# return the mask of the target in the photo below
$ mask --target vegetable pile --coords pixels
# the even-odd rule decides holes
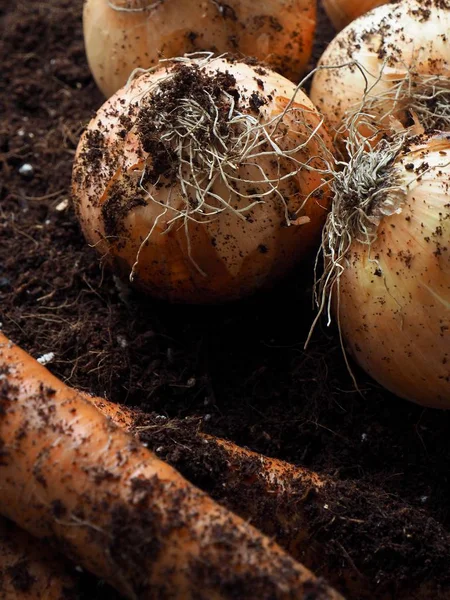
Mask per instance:
[[[81,140],[75,162],[73,196],[86,238],[119,273],[153,296],[183,302],[205,303],[236,299],[268,285],[291,268],[309,251],[322,227],[323,274],[316,271],[316,301],[320,314],[334,312],[343,342],[359,364],[379,382],[401,397],[429,406],[447,407],[450,400],[449,342],[448,219],[448,139],[445,132],[450,120],[450,64],[447,37],[450,21],[450,7],[442,1],[405,0],[397,5],[381,5],[340,32],[321,57],[311,87],[311,97],[321,111],[337,146],[333,148],[322,117],[299,87],[264,67],[210,54],[167,58],[156,67],[128,72],[129,82],[102,106]],[[152,23],[158,18],[151,12],[166,3],[158,3],[146,12],[131,5],[124,11]],[[114,23],[112,30],[122,32],[124,26]],[[322,226],[331,197],[331,211]],[[91,26],[89,10],[84,23]]]
[[[448,274],[449,160],[447,56],[439,50],[432,68],[424,71],[421,60],[432,39],[427,27],[421,27],[420,52],[407,63],[413,37],[401,36],[407,48],[383,62],[378,73],[357,59],[361,39],[343,31],[336,46],[349,45],[345,64],[325,53],[314,77],[311,94],[324,112],[324,118],[303,92],[303,88],[253,59],[213,54],[218,48],[199,46],[195,55],[167,57],[150,69],[135,56],[128,67],[125,84],[98,112],[83,135],[76,154],[73,179],[74,204],[86,238],[116,275],[90,289],[99,299],[106,289],[113,289],[140,334],[145,320],[133,315],[134,297],[128,282],[154,297],[184,303],[206,304],[234,300],[271,285],[287,273],[304,288],[314,273],[307,257],[317,250],[315,297],[319,315],[335,321],[347,366],[357,388],[363,378],[346,352],[389,391],[417,403],[447,408],[450,397],[448,361],[449,295]],[[348,597],[445,598],[449,590],[445,566],[439,577],[420,574],[420,585],[401,579],[385,584],[370,566],[372,558],[352,557],[341,544],[341,561],[332,562],[322,529],[330,528],[328,495],[343,493],[333,478],[255,454],[220,438],[200,434],[199,441],[225,464],[223,487],[237,491],[222,508],[144,447],[152,444],[153,421],[143,412],[116,410],[107,402],[68,388],[1,334],[0,442],[2,451],[0,512],[107,582],[128,598],[173,597],[220,597],[339,598],[339,594],[313,576],[308,567],[323,574]],[[58,598],[79,584],[68,566],[49,554],[47,569],[23,532],[17,533],[17,545],[8,544],[9,524],[5,523],[4,590],[15,588],[21,564],[27,564],[24,593],[35,583],[34,598],[51,591]],[[386,28],[385,14],[395,21],[389,32],[401,31],[398,15],[445,26],[449,6],[406,2],[377,9],[359,22],[372,16]],[[394,502],[388,509],[403,515],[391,528],[425,544],[425,556],[434,556],[437,539],[444,557],[448,541],[438,522],[410,533],[411,522],[420,523],[422,515]],[[120,17],[151,21],[170,0],[147,4],[133,2],[105,3]],[[332,521],[343,534],[354,520],[361,534],[378,541],[380,533],[335,505]],[[50,291],[38,297],[57,310],[73,310],[64,295]],[[344,75],[347,71],[358,76],[359,94],[351,98]],[[224,21],[235,21],[233,7],[211,2]],[[373,548],[373,557],[386,545],[395,553],[405,542],[389,538]],[[250,513],[241,500],[256,481],[258,492]],[[313,321],[299,310],[294,327],[300,333]],[[131,341],[106,326],[126,355]],[[196,378],[181,384],[185,397],[195,398]],[[153,400],[134,389],[134,400],[151,408]],[[32,182],[33,166],[26,162],[17,172]],[[59,351],[52,347],[42,354],[41,363],[54,360]],[[376,25],[363,37],[375,52]],[[264,511],[271,496],[278,501],[268,521]],[[168,309],[142,297],[142,305],[161,312]],[[209,475],[188,475],[202,489]],[[91,368],[102,370],[106,354],[93,360]],[[149,365],[142,378],[155,376],[159,366]],[[184,472],[180,452],[169,459]],[[12,322],[13,311],[5,309],[1,322]],[[202,314],[233,310],[220,305]],[[248,518],[281,547],[248,524]],[[250,307],[264,301],[261,295],[250,300]],[[77,364],[65,376],[77,378]],[[283,3],[286,14],[296,3]],[[338,98],[340,88],[351,101]],[[310,344],[320,332],[311,330]],[[137,374],[130,365],[130,382]],[[331,88],[319,91],[324,80]],[[54,210],[67,210],[60,201]],[[84,338],[80,329],[72,339]],[[356,515],[361,507],[350,504]],[[0,286],[10,286],[6,276]]]

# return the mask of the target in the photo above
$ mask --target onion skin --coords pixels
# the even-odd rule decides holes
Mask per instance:
[[[426,5],[418,0],[404,0],[398,4],[380,6],[353,22],[336,36],[322,56],[318,66],[329,67],[342,65],[355,61],[365,69],[365,78],[359,69],[354,66],[318,70],[315,74],[311,89],[311,99],[325,117],[328,125],[336,131],[342,125],[346,112],[356,110],[363,98],[365,89],[374,85],[382,72],[383,76],[370,92],[370,98],[392,91],[395,84],[406,78],[411,68],[419,76],[441,75],[444,79],[450,75],[450,46],[448,39],[450,28],[450,4],[436,0],[431,0]],[[393,106],[393,97],[373,111],[374,130],[384,129],[390,134],[394,125],[391,118],[382,119],[382,115]],[[396,118],[403,124],[407,118],[404,112],[409,106],[399,102]],[[364,136],[369,132],[362,130]]]
[[[335,308],[343,336],[350,352],[363,369],[386,388],[401,397],[429,407],[450,408],[450,164],[425,172],[426,164],[432,167],[450,162],[450,137],[434,137],[416,144],[398,158],[396,164],[404,184],[414,180],[422,170],[423,176],[409,187],[401,213],[383,218],[379,226],[377,240],[370,246],[353,243],[347,266],[339,279],[340,292],[338,303],[335,296]]]
[[[306,68],[311,54],[316,22],[316,0],[261,0],[257,3],[253,0],[229,0],[225,3],[214,0],[165,0],[159,4],[155,0],[115,1],[119,7],[156,5],[140,13],[114,10],[106,0],[87,0],[84,7],[84,37],[89,66],[98,85],[107,98],[125,84],[132,71],[138,67],[145,69],[156,66],[161,57],[171,58],[198,51],[212,51],[219,54],[229,52],[244,56],[251,56],[267,63],[288,78],[296,81]]]
[[[159,204],[148,199],[135,206],[120,198],[112,199],[111,193],[114,183],[128,177],[137,165],[152,159],[142,149],[133,128],[124,134],[121,119],[152,82],[167,76],[171,66],[141,76],[104,104],[80,141],[74,166],[73,191],[75,206],[86,238],[122,276],[129,277],[141,246],[138,264],[134,270],[133,282],[139,288],[153,296],[177,302],[197,303],[218,302],[236,299],[269,285],[284,274],[318,243],[327,212],[330,192],[325,188],[319,197],[304,198],[323,182],[319,173],[302,169],[292,179],[278,184],[278,191],[285,197],[289,212],[300,219],[298,223],[287,227],[284,204],[273,194],[252,208],[244,220],[228,209],[208,221],[188,221],[188,235],[181,225],[169,228],[169,222],[183,202],[178,179],[174,178],[162,187],[150,186],[153,195],[160,202],[166,203],[170,194],[170,209],[165,215]],[[242,101],[261,91],[262,80],[267,103],[258,108],[260,124],[281,113],[295,93],[295,85],[272,71],[263,71],[259,68],[225,59],[213,59],[204,70],[208,73],[229,72],[235,79]],[[318,128],[319,132],[295,158],[320,168],[324,166],[320,156],[330,156],[333,150],[331,142],[321,123],[322,118],[306,96],[300,91],[295,98],[295,106],[306,111],[310,128]],[[239,181],[235,184],[241,192],[248,191],[253,180],[261,176],[254,167],[241,165],[236,174],[248,182]],[[281,143],[288,147],[296,146],[307,137],[298,124],[290,123],[291,128]],[[257,161],[265,173],[271,173],[279,167],[283,173],[289,166],[272,154]],[[93,135],[101,135],[96,161],[92,162],[88,138]],[[223,198],[228,191],[220,177],[211,190]],[[119,220],[119,234],[108,229],[110,219]],[[128,200],[132,200],[138,189],[135,181],[127,192]],[[158,223],[146,245],[140,246],[154,225]],[[234,193],[231,203],[238,207],[240,200]],[[241,111],[252,111],[241,104]],[[131,108],[134,113],[134,121],[139,110]]]
[[[356,2],[353,0],[321,0],[326,13],[337,32],[341,30],[354,20],[376,7],[387,3],[390,0],[360,0]]]

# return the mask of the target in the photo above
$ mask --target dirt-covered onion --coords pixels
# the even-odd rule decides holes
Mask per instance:
[[[386,4],[388,0],[322,0],[324,9],[337,32],[342,29],[354,20],[374,8],[381,5]]]
[[[335,198],[324,229],[323,242],[326,269],[318,284],[318,302],[322,310],[329,310],[329,300],[333,298],[334,312],[346,345],[357,362],[382,385],[399,396],[427,406],[450,408],[450,135],[436,134],[409,141],[381,142],[374,150],[366,151],[361,146],[355,148],[350,161],[337,174],[334,182]]]
[[[79,144],[74,168],[73,189],[76,208],[86,237],[109,262],[141,288],[155,296],[183,302],[205,302],[230,300],[252,292],[279,277],[302,258],[307,250],[319,241],[330,196],[323,179],[333,148],[322,123],[322,118],[308,98],[289,81],[273,71],[224,58],[200,57],[176,59],[138,77],[104,104],[88,127]]]
[[[224,3],[220,0],[87,0],[84,9],[84,28],[85,44],[90,68],[98,85],[108,98],[126,83],[131,72],[136,68],[149,68],[155,66],[161,58],[172,58],[191,52],[210,50],[219,53],[230,52],[244,56],[251,56],[264,61],[288,78],[297,81],[307,65],[311,54],[316,21],[316,0],[228,0]]]
[[[355,113],[360,132],[366,136],[376,136],[382,130],[391,133],[418,122],[424,131],[430,128],[447,129],[450,123],[450,3],[446,0],[404,0],[400,3],[381,6],[354,21],[334,38],[319,61],[319,68],[314,77],[311,90],[311,98],[325,116],[328,124],[345,135],[355,123]]]

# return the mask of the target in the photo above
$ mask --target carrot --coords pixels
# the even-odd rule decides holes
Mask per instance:
[[[174,453],[176,466],[187,478],[202,485],[214,479],[212,487],[217,500],[274,539],[294,557],[311,568],[320,567],[323,575],[352,598],[367,599],[372,598],[369,579],[352,565],[339,569],[335,563],[330,569],[323,558],[327,552],[327,543],[316,540],[315,525],[308,510],[312,507],[321,510],[327,501],[318,493],[331,482],[309,469],[293,465],[281,460],[267,457],[222,439],[196,431],[183,431],[181,423],[156,423],[147,415],[135,408],[121,407],[102,398],[92,397],[86,394],[86,398],[94,404],[115,423],[138,436],[141,440],[153,446],[160,446],[159,433],[167,427],[167,436],[163,436],[166,444],[169,438],[176,447]],[[398,596],[406,600],[410,600],[409,591],[406,596]]]
[[[217,485],[223,493],[226,488],[239,489],[239,494],[226,494],[232,503],[235,499],[232,510],[263,528],[268,535],[277,537],[280,543],[296,556],[306,558],[311,563],[316,549],[309,544],[312,534],[309,519],[305,512],[308,500],[325,484],[324,480],[316,473],[306,468],[298,467],[281,460],[267,457],[239,446],[229,441],[197,431],[187,444],[177,444],[177,456],[180,463],[189,462],[194,454],[193,447],[197,444],[203,446],[202,455],[209,456],[213,455],[220,463]],[[137,409],[121,407],[102,398],[85,396],[115,423],[145,440],[152,440],[152,430],[161,430],[165,425],[151,423],[149,417]],[[236,503],[242,499],[243,490],[257,491],[259,502],[253,501],[241,505]],[[263,498],[277,499],[272,503],[275,510],[268,510],[261,514]],[[200,467],[203,476],[207,476],[207,467]],[[290,497],[295,499],[295,510],[289,501]],[[176,432],[172,432],[176,439]]]
[[[37,537],[50,539],[72,559],[132,599],[192,599],[248,598],[307,599],[335,600],[340,596],[248,523],[220,506],[114,424],[80,394],[69,388],[0,333],[0,487],[0,512]]]
[[[0,518],[0,598],[7,600],[67,600],[71,598],[76,598],[77,588],[77,581],[74,575],[64,561],[59,558],[50,548],[29,535],[4,518]]]
[[[436,600],[447,600],[450,596],[450,587],[445,578],[447,559],[450,548],[450,537],[442,526],[430,519],[426,520],[426,531],[421,511],[385,494],[381,490],[352,482],[340,482],[277,459],[268,458],[227,441],[204,434],[183,421],[172,420],[165,423],[138,410],[119,406],[102,399],[79,392],[87,401],[94,404],[117,425],[137,435],[149,446],[157,448],[164,444],[163,450],[170,462],[192,481],[201,485],[229,509],[234,511],[272,537],[298,560],[315,569],[352,598],[365,599],[428,600],[431,596]],[[366,554],[352,558],[345,549],[347,537],[364,538],[375,554],[380,547],[391,553],[398,551],[407,562],[416,556],[419,551],[414,540],[420,539],[421,553],[429,567],[410,575],[406,571],[402,579],[391,581],[385,571],[381,585],[373,583],[380,577],[371,571],[371,561],[366,561]],[[370,505],[374,513],[372,522],[367,522],[366,512],[360,508]],[[398,542],[399,531],[410,541],[403,546]],[[404,534],[411,529],[416,532],[415,537]],[[444,581],[435,574],[442,570]],[[425,559],[433,554],[433,564]],[[436,556],[436,542],[441,550]]]
[[[238,488],[240,493],[227,495],[234,504],[232,510],[247,520],[258,523],[258,527],[264,529],[266,534],[274,537],[295,556],[306,558],[310,564],[314,561],[316,547],[309,544],[312,534],[308,515],[304,514],[308,499],[324,486],[324,481],[318,474],[308,469],[292,465],[284,461],[264,456],[241,447],[229,441],[205,434],[197,431],[187,444],[177,444],[178,462],[183,463],[183,458],[189,463],[194,453],[192,449],[196,442],[204,447],[202,454],[206,456],[214,455],[220,462],[217,485],[223,492],[227,488]],[[152,440],[152,430],[161,430],[165,425],[150,423],[151,419],[138,409],[119,406],[104,399],[84,394],[85,398],[92,403],[106,416],[119,426],[146,440]],[[260,501],[251,501],[244,505],[238,504],[245,490],[256,491]],[[261,514],[264,497],[277,501],[272,503],[275,510],[268,510]],[[291,510],[290,497],[295,498],[295,509]],[[203,476],[208,476],[207,467],[202,469]]]
[[[134,409],[121,408],[102,399],[90,398],[115,422],[119,422],[151,447],[156,448],[188,479],[206,489],[214,498],[273,538],[297,560],[317,571],[348,597],[360,600],[430,600],[448,600],[450,596],[448,557],[450,550],[450,536],[443,526],[430,518],[424,519],[421,511],[377,488],[351,481],[341,481],[277,459],[266,457],[232,443],[198,431],[198,424],[175,420],[165,422]],[[369,557],[378,553],[395,556],[403,567],[399,578],[382,564],[380,571],[375,570],[377,562]],[[355,554],[346,550],[349,538],[353,547],[359,542],[367,551]],[[408,571],[408,564],[424,564],[420,571],[415,565]]]

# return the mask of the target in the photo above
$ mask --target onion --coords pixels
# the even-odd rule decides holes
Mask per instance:
[[[183,302],[212,302],[234,299],[249,293],[281,276],[317,242],[326,216],[329,194],[323,179],[333,147],[322,125],[322,118],[308,98],[289,81],[272,71],[227,59],[201,56],[196,58],[178,58],[135,79],[103,105],[80,141],[74,166],[73,189],[75,205],[86,237],[120,273],[130,277],[136,286],[158,297]]]
[[[361,0],[357,1],[353,0],[322,0],[325,11],[336,31],[340,31],[342,29],[358,17],[366,13],[376,7],[387,3],[390,0]]]
[[[318,301],[321,311],[330,310],[329,299],[334,298],[334,312],[347,347],[357,362],[377,381],[400,397],[428,406],[450,409],[450,135],[437,134],[408,141],[406,137],[389,142],[383,141],[369,151],[354,147],[351,159],[336,176],[333,185],[336,196],[323,233],[323,250],[325,258],[325,271],[318,284]]]
[[[313,80],[311,91],[311,98],[325,116],[328,124],[344,136],[356,125],[362,135],[379,139],[380,131],[391,134],[415,123],[420,125],[423,131],[431,128],[446,129],[450,126],[450,4],[437,0],[404,0],[399,4],[381,6],[355,21],[337,35],[323,54]]]
[[[137,67],[148,68],[155,66],[161,57],[172,58],[191,52],[210,50],[218,53],[231,52],[245,56],[251,56],[264,61],[288,78],[297,81],[307,65],[311,54],[316,20],[316,0],[227,0],[223,2],[219,0],[87,0],[84,10],[84,32],[87,55],[90,67],[96,81],[103,93],[108,97],[124,85],[132,71]]]

